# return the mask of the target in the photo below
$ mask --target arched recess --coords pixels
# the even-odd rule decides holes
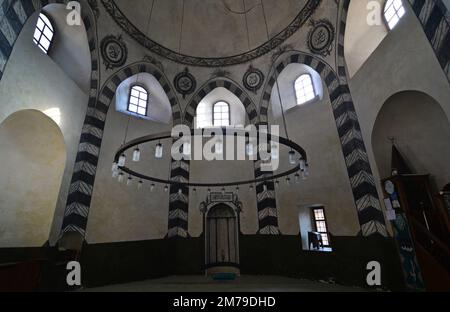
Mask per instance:
[[[34,21],[30,24],[31,18],[37,17],[37,13],[41,12],[42,8],[50,4],[67,4],[70,0],[38,0],[34,1],[16,0],[4,1],[0,9],[0,14],[2,17],[2,27],[0,27],[0,68],[0,81],[4,78],[3,73],[7,68],[11,56],[17,42],[25,27],[30,31],[30,26],[35,27]],[[80,0],[81,8],[81,16],[87,36],[90,55],[90,63],[91,71],[88,79],[89,89],[87,93],[91,101],[97,97],[100,73],[98,65],[99,55],[97,47],[96,17],[87,0]],[[58,203],[58,210],[55,216],[53,228],[53,233],[58,233],[62,223],[63,219],[64,202],[69,191],[69,183],[62,186]],[[66,169],[64,180],[69,178],[72,174],[72,169]],[[76,153],[71,151],[68,160],[73,163]],[[42,110],[46,110],[45,106],[51,103],[40,103]],[[64,124],[61,128],[64,134],[69,133],[64,130]],[[78,147],[72,146],[68,146],[69,150]],[[33,45],[31,34],[30,39],[30,46]],[[83,104],[87,106],[88,99]],[[25,101],[24,104],[33,102]],[[78,125],[81,129],[82,122]],[[27,106],[25,108],[36,108]],[[5,106],[5,111],[9,108]],[[61,118],[66,118],[63,114]],[[30,95],[26,94],[27,98]],[[59,93],[64,94],[64,92]]]
[[[42,112],[35,110],[22,110],[12,114],[0,124],[0,161],[4,164],[0,169],[0,238],[0,247],[41,247],[48,241],[62,179],[66,163],[67,153],[63,135],[57,124]]]
[[[68,25],[67,20],[68,11],[65,4],[53,3],[47,5],[41,10],[50,20],[54,28],[54,35],[51,47],[48,54],[75,83],[87,94],[90,89],[90,79],[91,71],[90,48],[83,20],[80,25]]]
[[[115,107],[116,111],[120,112],[143,119],[160,123],[169,124],[172,120],[172,108],[168,97],[159,81],[152,75],[148,73],[139,73],[128,78],[119,85],[116,91],[116,99]],[[129,111],[128,108],[130,100],[130,90],[135,85],[143,87],[146,92],[148,92],[147,107],[147,116],[138,115]]]
[[[194,120],[198,104],[206,97],[209,93],[217,88],[223,88],[229,91],[235,95],[241,101],[245,108],[248,118],[250,124],[256,125],[258,122],[258,115],[257,111],[256,106],[246,92],[241,89],[237,83],[229,79],[213,79],[202,86],[192,98],[186,108],[184,115],[184,123],[192,128],[194,125]]]
[[[392,145],[391,138],[394,138],[397,146],[414,172],[421,174],[431,174],[436,186],[436,190],[441,189],[450,181],[450,167],[448,163],[450,156],[450,124],[440,104],[427,94],[416,91],[404,91],[392,95],[383,105],[378,114],[372,133],[372,146],[380,178],[391,176],[391,149]]]
[[[0,40],[0,81],[3,75],[4,69],[7,64],[17,39],[23,27],[28,20],[35,12],[40,12],[46,5],[51,15],[55,14],[56,19],[58,20],[57,25],[59,25],[63,17],[59,6],[61,3],[68,4],[69,0],[59,1],[61,0],[39,0],[35,1],[17,0],[12,1],[4,1],[0,10],[4,15],[2,23],[5,27],[0,27],[0,36],[3,40]],[[89,74],[91,78],[91,82],[86,85],[84,81],[79,81],[80,85],[85,86],[90,86],[87,90],[91,89],[91,94],[98,89],[96,86],[98,78],[98,59],[96,25],[95,16],[90,6],[86,0],[80,0],[81,8],[81,15],[89,44],[90,59],[91,65],[91,70]],[[74,76],[78,70],[75,68],[75,64],[66,63],[68,67],[72,68]],[[84,35],[76,30],[70,30],[72,38],[75,32],[77,32],[76,37]],[[83,53],[74,59],[79,61],[79,57],[83,57]],[[79,42],[77,37],[77,42],[82,45],[85,43]],[[86,75],[84,68],[83,70],[83,76]],[[77,28],[83,26],[76,26]],[[62,60],[61,56],[59,59]]]
[[[348,12],[344,42],[344,51],[349,77],[352,78],[376,49],[388,33],[388,29],[382,19],[383,7],[386,0],[375,0],[381,11],[376,11],[376,7],[373,0],[359,0],[355,1],[350,1]],[[373,25],[369,25],[367,21],[368,15],[369,13],[376,14],[376,12],[380,12],[379,20],[381,23]],[[369,12],[368,7],[373,10]]]
[[[299,77],[306,74],[310,76],[312,81],[315,94],[315,98],[304,104],[303,105],[321,100],[323,97],[323,85],[322,80],[319,74],[311,68],[303,64],[295,63],[290,63],[281,73],[278,78],[280,90],[281,98],[283,102],[283,109],[285,113],[292,109],[299,106],[297,103],[297,99],[295,87],[296,82]],[[280,101],[280,97],[278,93],[278,88],[273,88],[271,95],[271,107],[273,118],[276,119],[282,117],[282,110]]]
[[[264,89],[260,107],[260,119],[262,123],[268,123],[268,113],[272,91],[279,76],[282,72],[289,64],[296,63],[303,64],[310,67],[318,73],[327,87],[331,102],[339,136],[341,141],[344,156],[346,163],[361,228],[361,235],[368,236],[376,235],[387,236],[387,232],[384,217],[379,200],[375,183],[362,136],[358,120],[348,85],[345,72],[339,72],[339,76],[334,71],[330,65],[315,56],[301,52],[294,51],[285,53],[279,56],[275,62],[269,75]]]
[[[72,248],[73,243],[78,249],[85,236],[88,216],[92,197],[92,194],[103,136],[103,132],[105,125],[108,111],[115,95],[118,87],[125,80],[139,73],[147,73],[153,76],[160,84],[168,97],[172,110],[172,115],[173,125],[181,124],[181,111],[179,103],[174,91],[166,76],[158,67],[151,63],[147,62],[137,62],[126,67],[112,74],[104,84],[100,91],[98,98],[94,98],[90,101],[85,122],[81,136],[77,159],[67,202],[65,215],[61,233],[62,238],[60,243]]]

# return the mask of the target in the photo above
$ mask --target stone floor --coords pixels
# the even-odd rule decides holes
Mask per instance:
[[[333,292],[364,292],[364,289],[330,284],[323,282],[315,282],[307,280],[301,280],[275,276],[242,276],[234,281],[215,281],[210,278],[202,276],[172,276],[166,278],[121,284],[81,290],[87,292],[236,292]]]

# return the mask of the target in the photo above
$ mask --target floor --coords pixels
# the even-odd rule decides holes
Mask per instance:
[[[223,282],[217,281],[201,276],[172,276],[164,278],[102,287],[80,290],[87,292],[362,292],[367,291],[365,289],[335,285],[323,282],[316,282],[305,280],[301,280],[275,276],[242,276],[234,281],[227,281]]]

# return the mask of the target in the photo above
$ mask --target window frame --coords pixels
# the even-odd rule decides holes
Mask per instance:
[[[403,0],[398,0],[401,1],[402,7],[404,11],[404,14],[400,17],[398,16],[398,12],[394,7],[395,13],[395,17],[396,15],[399,19],[397,23],[391,28],[389,22],[386,17],[386,11],[387,5],[389,0],[385,0],[382,13],[382,18],[386,27],[388,31],[392,31],[398,24],[401,20],[406,14],[406,8],[404,4]],[[394,1],[396,0],[391,0]],[[393,6],[393,3],[392,4]]]
[[[54,26],[54,22],[51,17],[48,16],[48,15],[41,11],[38,16],[38,19],[34,28],[33,37],[33,43],[43,52],[48,56],[52,48],[56,32]],[[48,47],[46,50],[41,43],[41,40],[43,36],[50,42]],[[49,28],[52,33],[52,37],[50,40],[44,33],[45,28]],[[44,27],[41,31],[38,27],[38,23],[40,19],[42,19],[42,20],[44,24]],[[37,30],[41,33],[40,34],[39,40],[36,40],[34,36]],[[41,16],[41,15],[45,17],[50,25],[49,26],[45,20],[46,19],[41,18]]]
[[[319,233],[323,236],[324,235],[326,235],[328,243],[329,244],[325,244],[325,242],[323,242],[323,246],[325,248],[331,248],[331,242],[330,237],[328,224],[325,209],[324,205],[320,207],[311,207],[311,214],[312,220],[314,227],[315,232]],[[318,231],[318,228],[317,223],[319,222],[324,222],[325,224],[326,232],[324,232]],[[316,219],[316,214],[314,213],[318,210],[321,210],[323,214],[324,218],[320,220]],[[322,240],[323,241],[323,237]]]
[[[225,126],[221,125],[220,127],[226,127],[230,127],[232,123],[231,122],[231,107],[229,103],[225,101],[221,100],[219,100],[212,105],[212,126],[215,127],[219,127],[219,126],[216,125],[215,112],[216,105],[221,104],[226,104],[228,108],[228,125]],[[223,114],[222,111],[221,114]],[[221,121],[223,120],[222,118]]]
[[[309,73],[302,73],[304,74],[300,74],[294,81],[294,90],[296,101],[296,106],[302,106],[312,102],[316,100],[318,96],[312,75]],[[297,83],[300,79],[300,78],[304,76],[308,76],[311,82],[313,92],[314,96],[313,98],[304,102],[299,104],[299,99],[297,89]],[[303,84],[302,87],[303,89]]]
[[[127,107],[127,112],[136,116],[141,117],[143,118],[148,117],[148,112],[149,104],[150,94],[146,87],[145,86],[141,84],[135,83],[130,86]],[[145,91],[147,95],[145,111],[145,115],[138,113],[140,107],[141,109],[142,107],[143,106],[139,106],[139,101],[141,101],[141,97],[138,97],[138,104],[136,105],[131,103],[132,92],[134,87],[139,87],[145,90]],[[130,110],[130,105],[134,105],[138,107],[137,112],[134,112]],[[136,90],[141,93],[143,92]]]

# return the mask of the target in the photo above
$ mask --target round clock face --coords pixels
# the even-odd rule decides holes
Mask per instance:
[[[388,194],[391,195],[395,193],[395,185],[391,182],[393,181],[386,181],[385,185],[385,189]]]

